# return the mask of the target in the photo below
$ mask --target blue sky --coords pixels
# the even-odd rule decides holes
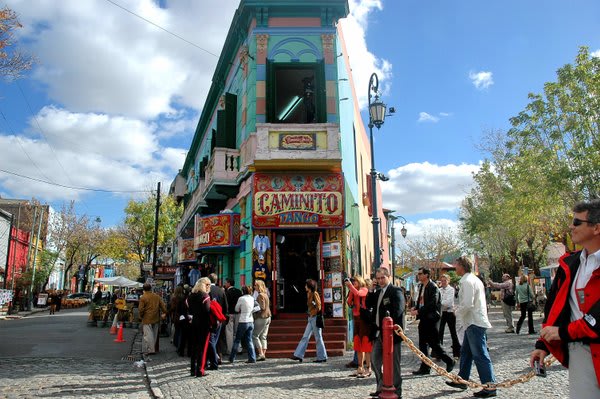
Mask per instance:
[[[120,223],[126,201],[140,191],[155,189],[157,180],[167,187],[182,164],[207,93],[217,59],[211,54],[219,54],[238,0],[167,1],[137,0],[91,1],[10,0],[3,3],[18,12],[24,27],[19,33],[18,45],[37,56],[39,63],[20,81],[0,84],[0,148],[9,149],[0,159],[0,169],[67,186],[126,192],[119,193],[73,190],[20,177],[0,171],[0,196],[7,198],[37,198],[58,208],[63,201],[76,200],[78,213],[101,217],[105,227]],[[471,184],[471,175],[485,155],[475,148],[485,130],[510,128],[508,120],[526,107],[528,92],[541,93],[544,82],[556,80],[556,70],[567,63],[572,63],[581,44],[600,54],[600,2],[589,0],[546,0],[487,2],[468,0],[407,1],[403,0],[363,1],[350,0],[352,15],[342,23],[360,102],[365,105],[369,75],[377,71],[384,91],[382,100],[397,111],[375,135],[376,168],[392,178],[383,186],[384,206],[409,219],[409,231],[415,232],[434,222],[452,225],[456,221],[457,208]],[[116,3],[189,41],[183,41],[122,9]]]

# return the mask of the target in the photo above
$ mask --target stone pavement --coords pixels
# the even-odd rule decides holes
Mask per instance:
[[[316,364],[308,357],[302,364],[285,359],[272,359],[254,364],[245,364],[246,354],[240,354],[234,364],[223,364],[218,371],[210,371],[205,378],[194,378],[189,375],[189,358],[177,356],[167,337],[161,339],[161,352],[153,356],[145,366],[153,395],[159,398],[271,399],[280,398],[308,399],[343,398],[368,398],[369,393],[375,390],[375,377],[360,379],[348,376],[352,370],[343,367],[353,357],[350,351],[343,357],[330,358],[326,363]],[[518,335],[504,333],[505,326],[500,307],[492,308],[489,315],[493,326],[488,332],[491,355],[498,382],[513,379],[529,371],[528,358],[536,337],[524,334]],[[403,352],[403,399],[419,398],[428,399],[441,398],[471,398],[474,390],[460,391],[446,386],[442,377],[433,375],[425,376],[414,376],[410,373],[419,366],[416,356],[404,345]],[[547,378],[534,377],[530,382],[498,391],[498,398],[568,398],[568,381],[566,369],[556,363],[547,370]],[[408,325],[408,336],[417,344],[416,325]],[[471,379],[479,382],[474,366]],[[539,330],[540,316],[537,312],[536,329]],[[515,312],[515,323],[520,313]],[[450,343],[448,332],[446,347]]]

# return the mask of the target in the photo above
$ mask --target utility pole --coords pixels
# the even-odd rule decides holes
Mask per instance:
[[[158,230],[159,224],[160,202],[160,187],[162,183],[158,182],[157,187],[157,194],[155,214],[154,238],[153,243],[153,255],[152,268],[153,276],[155,276],[157,272],[157,250]]]

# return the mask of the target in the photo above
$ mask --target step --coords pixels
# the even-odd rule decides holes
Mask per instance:
[[[272,349],[267,350],[267,358],[289,358],[294,354],[295,347],[289,350],[270,350]],[[327,353],[328,357],[337,357],[345,355],[345,349],[333,349],[327,348]],[[305,357],[306,361],[310,361],[315,360],[310,358],[316,358],[316,349],[307,349],[305,353]]]
[[[269,330],[268,337],[269,342],[282,341],[298,341],[303,337],[303,332],[297,331],[286,333],[280,333]],[[334,340],[345,341],[347,334],[344,332],[323,332],[323,337],[326,342],[330,340]]]
[[[293,351],[297,346],[299,341],[283,341],[275,342],[268,340],[268,351],[270,352],[274,350],[289,350]],[[329,352],[330,349],[339,350],[345,350],[346,346],[345,341],[328,341],[330,342],[325,342],[325,346]],[[308,350],[315,349],[317,344],[312,340],[308,345]]]

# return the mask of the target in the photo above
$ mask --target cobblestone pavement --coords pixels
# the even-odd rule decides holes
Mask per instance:
[[[245,354],[241,354],[233,365],[225,364],[217,371],[212,371],[204,378],[189,377],[189,359],[178,357],[166,337],[161,342],[161,353],[154,355],[146,365],[147,372],[153,394],[157,397],[180,399],[195,398],[235,399],[306,398],[368,398],[369,393],[375,390],[375,378],[358,379],[349,376],[352,370],[343,367],[352,357],[351,351],[344,357],[331,358],[325,363],[316,364],[307,359],[302,364],[285,359],[272,359],[254,364],[245,364]],[[536,336],[523,334],[519,335],[504,333],[505,326],[500,307],[491,309],[490,316],[493,328],[488,331],[490,352],[498,382],[513,379],[529,371],[528,358]],[[414,376],[410,373],[419,366],[416,356],[404,345],[403,352],[403,399],[462,398],[472,397],[474,390],[460,391],[446,386],[441,376]],[[536,377],[529,382],[498,391],[498,398],[568,398],[568,382],[566,370],[556,363],[547,370],[548,378]],[[416,344],[416,325],[409,325],[408,335]],[[475,366],[470,379],[479,382]],[[536,327],[538,331],[541,320],[537,314]],[[515,323],[519,315],[515,312]]]
[[[14,359],[0,358],[0,397],[8,399],[15,398],[90,398],[139,399],[152,398],[143,377],[143,370],[132,365],[130,361],[113,362],[109,364],[92,359],[71,358],[64,357],[60,358],[18,358]]]

